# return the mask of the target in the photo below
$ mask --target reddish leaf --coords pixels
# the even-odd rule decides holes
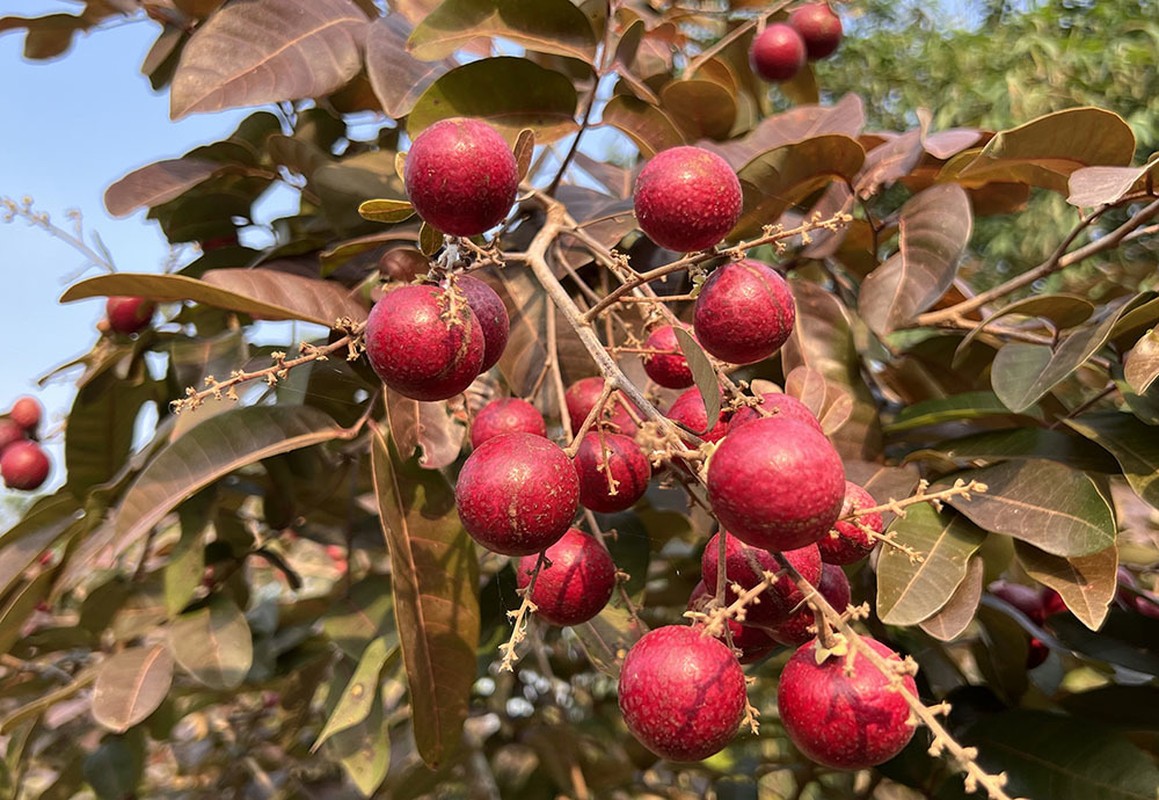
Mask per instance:
[[[684,144],[686,140],[679,127],[666,112],[642,100],[622,94],[613,97],[604,108],[602,114],[603,123],[611,125],[630,137],[640,151],[643,157],[648,158],[665,149]]]
[[[1070,176],[1068,183],[1070,194],[1067,199],[1068,203],[1082,208],[1115,203],[1129,193],[1145,191],[1149,185],[1153,186],[1159,179],[1159,157],[1155,157],[1147,164],[1141,167],[1085,167],[1075,170]]]
[[[92,698],[92,711],[94,719],[102,726],[115,732],[124,732],[150,715],[166,697],[172,682],[174,663],[167,647],[162,643],[146,647],[129,648],[109,658],[100,665],[96,678]]]
[[[513,41],[533,51],[564,56],[591,63],[595,55],[596,37],[584,13],[568,0],[446,0],[429,14],[415,29],[406,47],[419,59],[432,60],[449,56],[480,36],[499,37]]]
[[[408,115],[417,100],[435,80],[455,66],[452,60],[421,61],[406,51],[406,43],[412,28],[401,15],[391,14],[374,21],[369,27],[366,44],[366,69],[372,87],[386,114],[397,119]]]
[[[123,217],[142,207],[155,207],[179,196],[187,190],[224,169],[221,163],[195,158],[180,158],[157,162],[132,171],[111,185],[105,192],[104,201],[108,212],[115,217]]]
[[[439,469],[454,463],[460,452],[466,430],[464,426],[455,422],[447,412],[446,402],[422,402],[405,397],[387,388],[385,394],[388,420],[392,436],[403,459],[409,459],[420,449],[419,462],[422,467],[429,469]]]

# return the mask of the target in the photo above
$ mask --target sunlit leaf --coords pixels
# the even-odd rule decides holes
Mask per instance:
[[[691,372],[706,409],[706,420],[717,420],[720,414],[721,394],[715,370],[711,362],[698,343],[688,331],[681,326],[674,326],[674,333]]]
[[[1145,191],[1149,180],[1152,185],[1159,181],[1159,158],[1152,158],[1148,164],[1140,167],[1083,167],[1073,172],[1069,177],[1068,186],[1070,193],[1066,202],[1079,207],[1090,207],[1115,203],[1129,193]]]
[[[214,593],[207,606],[183,614],[172,622],[169,629],[169,644],[176,661],[198,681],[212,689],[227,690],[237,688],[245,678],[253,662],[253,641],[249,626],[243,613],[227,594]]]
[[[973,619],[981,596],[984,571],[984,560],[976,555],[971,557],[968,563],[966,576],[954,591],[944,606],[932,616],[919,623],[922,630],[941,641],[951,641],[965,630]]]
[[[590,621],[572,627],[591,663],[596,669],[614,678],[618,678],[623,658],[634,643],[648,631],[647,627],[639,618],[632,615],[627,609],[608,606]]]
[[[78,522],[80,511],[77,500],[66,491],[42,498],[30,507],[19,522],[3,534],[0,556],[0,597],[4,596],[41,554]]]
[[[373,21],[368,29],[366,45],[366,70],[373,90],[387,115],[399,119],[409,114],[418,98],[437,78],[455,66],[451,59],[428,61],[418,60],[406,50],[406,43],[412,29],[403,16],[392,13]]]
[[[422,402],[405,397],[386,387],[384,391],[389,425],[392,437],[402,457],[409,460],[419,449],[419,465],[428,469],[439,469],[450,465],[458,458],[466,431],[465,426],[459,424],[448,414],[445,402]]]
[[[8,735],[21,723],[40,716],[49,708],[57,703],[71,698],[92,684],[96,677],[99,670],[95,667],[88,667],[76,675],[71,682],[44,694],[10,712],[0,720],[0,735]]]
[[[359,215],[368,220],[390,224],[404,221],[415,215],[415,209],[409,201],[388,199],[375,199],[362,202],[358,208]]]
[[[908,406],[900,410],[894,420],[886,425],[886,430],[891,433],[899,433],[924,427],[958,421],[1010,416],[1011,412],[992,392],[968,392],[960,394],[921,401]],[[1036,409],[1028,409],[1028,416],[1041,417],[1041,413]]]
[[[385,779],[390,762],[391,747],[387,726],[384,722],[381,703],[372,703],[367,716],[364,720],[334,734],[326,744],[326,749],[342,766],[352,782],[363,796],[370,798]],[[345,678],[347,674],[345,670],[337,669],[335,678]],[[338,693],[332,692],[331,698]]]
[[[1159,328],[1155,328],[1144,335],[1127,354],[1124,360],[1124,376],[1129,385],[1140,395],[1145,395],[1156,383],[1159,378]]]
[[[1086,414],[1076,418],[1069,418],[1063,421],[1073,429],[1108,451],[1119,463],[1128,482],[1137,495],[1155,508],[1159,508],[1159,438],[1154,427],[1146,425],[1131,415],[1111,412],[1098,414]]]
[[[446,0],[416,27],[407,45],[412,54],[420,59],[431,60],[448,56],[480,36],[505,38],[536,52],[550,53],[592,62],[595,54],[596,41],[594,33],[583,13],[568,0]]]
[[[113,217],[123,217],[142,207],[151,207],[162,204],[179,196],[187,190],[226,168],[218,162],[195,158],[181,158],[156,162],[131,172],[109,186],[104,195],[105,207]]]
[[[341,692],[338,702],[312,746],[314,751],[334,734],[347,729],[364,721],[370,713],[378,695],[379,676],[389,659],[397,654],[397,643],[391,648],[383,637],[379,637],[372,640],[366,647],[352,676]]]
[[[527,176],[531,165],[535,144],[535,135],[533,130],[524,128],[519,133],[513,148],[513,154],[516,160],[517,168],[517,175],[520,181],[524,180]]]
[[[0,654],[7,654],[21,635],[22,631],[39,604],[46,600],[52,588],[55,577],[54,571],[46,569],[10,591],[0,603]]]
[[[602,117],[603,123],[615,127],[632,139],[644,158],[648,158],[663,150],[684,144],[686,139],[679,127],[666,112],[642,100],[623,94],[618,94],[611,98],[603,110]]]
[[[955,352],[954,367],[959,366],[969,346],[990,324],[1003,317],[1014,314],[1041,317],[1051,320],[1058,329],[1066,329],[1082,324],[1094,313],[1094,304],[1085,298],[1066,294],[1052,294],[1050,295],[1036,295],[1013,302],[988,317],[980,324],[972,328],[960,342]]]
[[[92,696],[92,715],[101,726],[118,733],[126,731],[149,716],[167,696],[172,681],[174,662],[166,644],[128,648],[106,659],[98,669]]]
[[[661,107],[683,130],[692,141],[701,138],[726,139],[737,117],[737,103],[732,90],[714,81],[693,79],[669,82],[660,92]]]
[[[1019,559],[1028,575],[1058,592],[1074,615],[1092,630],[1098,630],[1104,621],[1117,588],[1118,548],[1113,544],[1105,549],[1088,555],[1067,557],[1052,555],[1018,540],[1014,545]]]

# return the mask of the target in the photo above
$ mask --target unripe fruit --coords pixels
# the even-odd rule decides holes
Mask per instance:
[[[137,333],[149,326],[156,310],[156,304],[152,301],[139,297],[112,296],[107,299],[106,308],[106,316],[110,329],[114,332],[127,335]]]
[[[915,728],[908,723],[910,712],[907,702],[899,692],[890,688],[891,677],[885,675],[864,656],[851,650],[849,657],[833,655],[816,664],[815,641],[801,646],[786,664],[778,682],[778,704],[781,721],[790,739],[805,756],[819,764],[837,769],[854,770],[876,766],[896,756],[912,738]],[[900,661],[900,657],[887,646],[869,637],[860,640],[889,661]],[[913,677],[908,674],[900,677],[904,688],[914,695],[918,693]]]
[[[649,378],[662,387],[676,389],[682,389],[692,386],[694,382],[691,370],[676,337],[674,328],[670,325],[664,325],[654,329],[648,336],[644,345],[646,349],[661,351],[655,354],[646,354],[643,358],[644,369]]]
[[[374,370],[387,386],[406,397],[423,401],[444,400],[464,391],[479,374],[485,348],[484,332],[477,318],[463,298],[434,285],[406,285],[388,292],[372,308],[367,321],[365,334],[367,355]]]
[[[471,443],[473,448],[477,448],[484,442],[501,434],[521,432],[546,437],[546,426],[542,415],[530,402],[517,398],[501,398],[492,401],[485,406],[475,415],[471,425]]]
[[[648,749],[666,759],[682,762],[699,761],[722,750],[735,735],[744,715],[746,694],[744,674],[737,660],[723,643],[701,633],[701,629],[685,626],[665,626],[650,631],[634,644],[624,660],[619,681],[619,705],[628,729]]]
[[[2,453],[10,446],[22,441],[26,441],[26,430],[12,419],[0,419],[0,453]]]
[[[551,624],[562,626],[578,625],[595,617],[605,607],[613,592],[616,581],[616,567],[608,551],[591,535],[575,528],[570,528],[561,539],[546,549],[545,554],[548,561],[540,571],[529,598],[537,607],[535,613]],[[523,589],[529,585],[539,557],[537,553],[521,558],[516,570],[518,586]]]
[[[740,664],[751,664],[763,659],[777,648],[777,643],[765,629],[740,623],[730,618],[727,622],[734,650],[739,650],[738,660]],[[688,610],[703,612],[714,593],[710,591],[702,579],[694,588],[687,605]]]
[[[665,414],[668,418],[681,424],[706,441],[713,442],[721,440],[725,435],[729,426],[729,412],[722,411],[712,428],[708,430],[707,412],[703,399],[698,388],[694,387],[679,395]]]
[[[729,587],[735,582],[747,591],[762,581],[766,571],[777,573],[784,569],[787,561],[811,584],[816,585],[822,578],[822,564],[817,546],[813,545],[776,554],[763,549],[748,546],[725,531],[726,571]],[[745,625],[772,628],[785,622],[806,599],[787,572],[780,575],[777,581],[758,596],[759,602],[746,606]],[[718,577],[719,533],[711,537],[702,555],[702,575],[706,586],[715,587]],[[736,594],[729,588],[727,598],[730,603],[736,600]]]
[[[485,341],[483,361],[479,372],[486,371],[496,364],[504,352],[509,336],[510,320],[503,302],[496,292],[486,283],[468,274],[457,277],[458,286],[466,297],[468,303],[481,325]]]
[[[761,409],[750,406],[741,407],[733,415],[729,425],[729,431],[734,431],[743,425],[766,416],[762,411],[775,418],[791,419],[803,422],[823,434],[823,427],[810,409],[798,399],[787,394],[775,392],[761,393],[760,403]]]
[[[816,542],[831,529],[839,516],[845,493],[843,463],[832,445],[822,434],[800,422],[770,418],[752,422],[723,438],[709,462],[707,477],[708,496],[714,512],[724,527],[740,540],[754,547],[779,551],[796,549]]]
[[[763,263],[747,259],[717,268],[702,286],[694,307],[694,328],[698,341],[707,352],[724,361],[735,364],[748,364],[763,360],[778,351],[791,335],[796,317],[795,305],[787,283],[778,273]]]
[[[807,53],[805,41],[795,28],[785,23],[774,23],[767,26],[762,33],[754,38],[750,51],[750,64],[754,72],[766,81],[779,82],[790,80],[805,66]]]
[[[49,459],[41,447],[34,441],[15,442],[6,448],[0,456],[0,473],[6,486],[12,489],[30,491],[38,488],[46,481],[50,468]]]
[[[17,400],[9,413],[9,419],[21,427],[24,431],[33,432],[38,427],[42,417],[42,407],[36,399],[25,395]]]
[[[876,540],[859,526],[864,526],[880,535],[884,530],[884,521],[880,513],[875,512],[852,519],[838,521],[830,531],[818,540],[822,558],[827,563],[837,565],[852,564],[868,556],[876,544]],[[877,503],[870,493],[856,483],[845,481],[845,494],[840,513],[843,517],[857,510],[875,507]]]
[[[792,12],[789,18],[789,25],[797,31],[804,43],[808,60],[816,60],[825,58],[835,52],[842,40],[843,32],[841,20],[831,9],[827,3],[822,2],[802,6]]]
[[[539,552],[558,541],[570,527],[578,507],[579,483],[575,467],[560,447],[543,437],[526,433],[511,433],[497,436],[485,442],[468,457],[458,477],[455,494],[460,517],[467,532],[478,542],[494,552],[511,556],[521,556]]]
[[[573,431],[577,431],[581,427],[587,416],[598,401],[603,391],[604,379],[600,377],[590,377],[574,382],[565,393],[565,402]],[[618,390],[613,392],[605,404],[601,419],[611,422],[620,433],[629,436],[634,436],[638,428],[627,410],[627,402]]]
[[[679,252],[688,252],[708,249],[720,242],[730,231],[740,216],[742,200],[740,185],[735,172],[723,158],[706,150],[690,146],[679,146],[661,152],[651,158],[638,175],[634,192],[635,213],[640,227],[651,240],[662,247]]]
[[[584,507],[597,512],[608,513],[626,510],[636,503],[645,493],[651,474],[651,467],[642,449],[627,435],[592,430],[583,437],[575,457],[575,467],[580,481],[580,502]]]
[[[444,233],[460,236],[476,236],[497,225],[507,214],[514,203],[519,181],[517,164],[510,148],[497,130],[479,119],[453,118],[437,122],[426,129],[415,139],[405,161],[404,176],[406,193],[419,216],[431,226]]]
[[[797,647],[815,638],[816,632],[808,629],[815,624],[815,615],[813,609],[806,604],[788,619],[772,630],[771,635],[775,641],[788,646]],[[827,563],[822,565],[822,575],[820,581],[815,584],[818,591],[833,608],[840,613],[845,611],[851,600],[851,588],[845,573],[839,566]]]

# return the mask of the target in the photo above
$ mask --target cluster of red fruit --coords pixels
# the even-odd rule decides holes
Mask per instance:
[[[754,40],[750,50],[750,62],[754,72],[771,83],[791,80],[804,66],[806,62],[825,58],[835,52],[842,39],[843,31],[840,19],[826,3],[813,3],[794,10],[790,15],[787,23],[775,23],[767,26]]]
[[[156,310],[156,303],[145,298],[133,296],[110,296],[106,302],[106,317],[98,327],[103,331],[107,326],[108,330],[118,334],[129,335],[138,333],[150,325]]]
[[[50,462],[45,452],[34,438],[42,417],[42,407],[34,398],[25,396],[18,399],[9,412],[0,419],[0,470],[5,486],[11,489],[31,491],[40,487],[46,481],[50,468]]]

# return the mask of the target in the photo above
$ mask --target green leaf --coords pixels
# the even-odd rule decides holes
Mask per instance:
[[[987,533],[959,515],[936,511],[926,503],[908,508],[906,516],[897,518],[888,529],[897,545],[911,548],[924,558],[915,565],[898,547],[884,546],[881,550],[878,567],[877,610],[882,622],[894,625],[912,625],[929,618],[946,604],[967,575],[970,557],[978,550]]]
[[[108,658],[99,666],[92,695],[92,711],[94,719],[102,726],[117,733],[122,733],[148,717],[166,697],[172,682],[174,663],[166,644],[155,644],[150,646],[128,648]]]
[[[989,486],[985,493],[973,493],[969,499],[959,496],[948,499],[949,503],[983,529],[1012,536],[1057,556],[1084,556],[1103,550],[1113,545],[1117,533],[1113,507],[1089,475],[1055,461],[1030,459],[1006,462],[982,469],[953,474],[955,479],[978,480]]]
[[[1052,459],[1081,470],[1107,473],[1118,471],[1117,464],[1106,451],[1083,438],[1065,431],[1027,427],[978,433],[938,444],[934,451],[951,459],[973,461],[1001,461],[1013,459]]]
[[[105,207],[113,217],[126,217],[138,208],[157,206],[176,198],[189,189],[228,168],[219,162],[195,158],[180,158],[156,162],[132,171],[109,186],[104,195]]]
[[[443,246],[443,234],[432,226],[424,221],[420,226],[419,237],[419,248],[423,255],[429,257],[434,255]]]
[[[311,748],[313,752],[334,734],[352,727],[364,721],[370,713],[378,695],[379,676],[386,665],[398,652],[397,641],[392,649],[382,636],[371,641],[365,649],[352,676],[341,692],[340,698]]]
[[[63,489],[60,493],[39,499],[26,512],[20,522],[0,536],[0,597],[6,595],[17,580],[22,579],[25,571],[70,528],[77,524],[81,513],[76,499]]]
[[[146,758],[144,734],[140,731],[135,730],[123,735],[107,735],[102,738],[100,746],[85,758],[83,766],[84,777],[101,800],[124,800],[135,796],[144,773]]]
[[[235,689],[243,682],[253,663],[253,641],[249,626],[244,615],[232,598],[222,592],[211,595],[208,605],[182,615],[172,622],[169,629],[169,644],[176,661],[199,682],[212,689],[221,690]]]
[[[890,423],[884,427],[887,432],[893,434],[900,433],[924,427],[952,422],[1010,416],[1010,411],[993,392],[965,392],[965,393],[922,401],[904,407]],[[1041,413],[1036,409],[1027,416],[1041,417]]]
[[[715,370],[709,359],[693,336],[681,326],[677,325],[673,327],[675,335],[693,376],[696,385],[704,403],[708,420],[717,420],[720,414],[721,394]]]
[[[1154,677],[1159,677],[1159,620],[1140,614],[1112,608],[1099,632],[1092,631],[1076,618],[1066,614],[1054,615],[1051,619],[1051,630],[1064,645],[1094,660],[1119,666]]]
[[[412,217],[415,213],[414,207],[408,200],[374,199],[362,202],[358,208],[359,215],[368,220],[391,224],[401,222]]]
[[[396,617],[409,686],[416,743],[422,760],[433,770],[457,750],[468,709],[469,693],[476,676],[475,650],[478,643],[480,620],[477,592],[477,563],[474,547],[458,517],[452,489],[440,473],[420,469],[413,461],[401,462],[380,429],[372,429],[372,467],[380,518],[391,558]]]
[[[1077,418],[1064,419],[1065,424],[1105,449],[1118,461],[1129,484],[1138,496],[1155,508],[1159,508],[1159,439],[1155,428],[1144,424],[1131,415],[1112,412],[1097,414],[1085,414]]]
[[[1067,711],[1076,716],[1097,721],[1108,725],[1135,730],[1159,730],[1159,717],[1153,712],[1159,705],[1159,685],[1118,685],[1110,684],[1063,698],[1061,704]]]
[[[171,617],[179,614],[191,600],[205,575],[205,542],[212,529],[212,520],[214,493],[210,490],[189,500],[178,509],[181,526],[181,537],[170,552],[168,562],[164,568],[163,577],[166,611]]]
[[[623,657],[635,642],[648,632],[648,628],[638,617],[634,617],[626,608],[607,606],[593,619],[580,625],[572,627],[593,667],[607,675],[618,679]]]
[[[1145,395],[1156,383],[1159,378],[1159,328],[1151,330],[1141,338],[1127,354],[1124,361],[1124,377],[1133,390],[1140,395]]]
[[[499,37],[510,40],[532,51],[575,58],[590,64],[595,56],[596,40],[594,32],[583,12],[567,0],[445,0],[415,28],[407,44],[408,49],[419,59],[432,60],[449,56],[479,37]]]
[[[326,743],[326,749],[342,766],[359,791],[366,797],[373,795],[386,776],[390,762],[391,749],[387,726],[384,722],[382,704],[378,702],[372,702],[368,714],[364,720],[334,734]],[[326,704],[328,715],[333,713],[341,699],[341,693],[334,687],[347,685],[353,675],[351,667],[345,662],[340,662],[335,669],[330,691]],[[376,690],[371,697],[379,696]]]
[[[65,459],[69,487],[78,498],[83,498],[90,489],[112,479],[123,467],[132,449],[135,424],[142,406],[157,395],[155,383],[143,377],[126,380],[112,372],[105,372],[81,388],[77,393],[69,414],[65,434]]]
[[[39,603],[46,599],[53,587],[55,576],[55,570],[45,570],[36,575],[23,584],[16,587],[5,597],[0,609],[0,654],[7,654],[15,643],[19,640],[23,629]]]
[[[1029,576],[1059,592],[1071,612],[1091,630],[1099,630],[1108,613],[1110,603],[1114,598],[1117,586],[1118,549],[1114,544],[1100,551],[1088,555],[1067,557],[1052,555],[1021,541],[1017,541],[1014,546],[1019,560]]]
[[[456,116],[476,117],[488,122],[513,141],[524,128],[533,129],[539,142],[551,142],[575,131],[578,127],[574,120],[577,98],[575,87],[565,75],[522,58],[504,56],[489,58],[459,66],[439,78],[419,98],[408,118],[407,130],[412,139],[436,121]]]
[[[981,557],[976,555],[971,557],[968,563],[966,576],[954,591],[945,605],[932,616],[919,623],[922,630],[940,641],[951,641],[963,632],[974,618],[981,596],[985,564]]]
[[[352,586],[348,594],[334,600],[322,623],[323,630],[348,658],[356,662],[360,660],[368,643],[377,638],[387,638],[390,650],[397,646],[397,634],[395,630],[391,584],[389,577],[371,574]]]
[[[970,345],[985,329],[989,324],[1005,316],[1013,314],[1047,318],[1059,329],[1071,328],[1085,322],[1094,313],[1094,304],[1085,298],[1066,294],[1053,294],[1051,295],[1036,295],[1013,302],[988,317],[980,324],[970,330],[960,342],[955,352],[953,366],[958,367],[964,359],[966,352]]]
[[[678,125],[665,111],[644,101],[625,94],[617,94],[611,98],[602,111],[602,123],[615,127],[630,138],[640,151],[642,157],[649,158],[663,150],[684,144],[686,140]]]

